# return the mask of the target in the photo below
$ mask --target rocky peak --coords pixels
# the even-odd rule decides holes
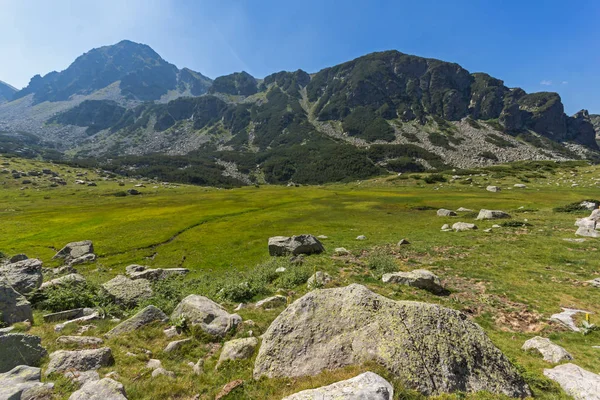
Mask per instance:
[[[12,99],[14,95],[17,91],[17,89],[10,85],[2,81],[0,81],[0,103],[6,102],[12,100]]]
[[[238,95],[247,96],[252,95],[258,92],[258,84],[255,78],[246,72],[242,71],[219,77],[215,79],[212,86],[209,90],[209,93],[220,93],[232,95]]]

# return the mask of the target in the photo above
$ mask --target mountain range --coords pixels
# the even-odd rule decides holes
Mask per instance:
[[[590,116],[586,109],[567,117],[559,95],[551,92],[527,93],[519,88],[507,88],[501,80],[484,73],[471,73],[457,64],[390,51],[374,53],[311,74],[301,70],[278,72],[259,80],[244,71],[211,79],[187,68],[180,69],[164,60],[149,46],[128,41],[114,45],[94,49],[80,56],[64,71],[34,76],[27,87],[19,91],[0,83],[0,151],[89,162],[109,169],[201,184],[232,185],[256,183],[319,183],[367,178],[381,173],[471,167],[520,160],[557,160],[580,159],[597,160],[600,156],[595,134],[600,128],[600,116]]]

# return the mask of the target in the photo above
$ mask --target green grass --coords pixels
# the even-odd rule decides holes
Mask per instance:
[[[97,188],[72,184],[82,170],[59,165],[49,166],[67,178],[68,185],[50,189],[45,178],[30,177],[38,185],[27,188],[9,175],[0,175],[0,217],[2,221],[0,251],[8,255],[22,253],[42,259],[47,267],[61,264],[52,258],[56,250],[69,241],[93,239],[98,261],[77,268],[93,285],[105,282],[135,263],[158,267],[186,267],[193,271],[184,279],[171,281],[156,289],[155,303],[169,311],[180,298],[190,293],[207,294],[232,311],[238,301],[253,301],[272,295],[282,288],[292,302],[307,292],[305,279],[316,270],[326,271],[335,279],[327,286],[342,286],[357,281],[392,299],[432,302],[465,311],[482,326],[499,348],[521,366],[538,399],[568,398],[542,375],[543,369],[549,367],[539,356],[519,350],[525,340],[539,334],[549,337],[572,353],[578,366],[599,373],[598,351],[590,346],[600,344],[600,332],[585,336],[560,330],[546,321],[563,306],[590,310],[592,322],[600,323],[600,290],[580,284],[600,275],[597,259],[598,242],[591,238],[583,243],[568,243],[562,238],[574,238],[574,219],[589,212],[561,213],[552,209],[598,196],[595,180],[600,168],[577,164],[518,163],[481,170],[486,176],[473,176],[474,185],[437,180],[431,185],[422,180],[385,177],[355,183],[297,187],[265,186],[223,190],[181,185],[174,187],[145,181],[141,196],[114,197],[113,193],[130,188],[141,181],[127,179],[123,187],[90,171],[87,178],[97,181]],[[237,362],[215,371],[218,351],[206,360],[203,376],[194,376],[186,363],[205,356],[209,352],[204,336],[194,336],[193,345],[171,355],[161,353],[168,341],[157,326],[106,341],[115,354],[116,364],[100,372],[117,371],[131,399],[188,398],[200,393],[201,399],[211,399],[226,382],[242,378],[246,384],[225,399],[280,399],[290,393],[347,378],[367,369],[382,372],[372,365],[358,366],[300,379],[251,379],[253,360]],[[277,267],[268,256],[267,241],[269,236],[305,233],[328,235],[325,254],[307,257],[303,266],[290,266],[284,275],[274,277],[270,270]],[[458,221],[473,222],[474,215],[445,218],[435,216],[437,208],[456,208],[513,210],[523,207],[529,211],[512,215],[515,224],[485,233],[496,221],[477,221],[478,231],[456,233],[440,232],[441,225]],[[437,296],[413,288],[382,284],[378,277],[394,268],[405,271],[424,267],[439,275],[451,295]],[[251,329],[256,336],[264,332],[283,307],[268,312],[242,308],[239,315],[256,323],[253,327],[245,326],[231,336],[242,337]],[[150,378],[141,349],[148,349],[169,369],[177,372],[176,380]],[[40,335],[49,351],[58,350],[52,325],[40,324],[42,311],[38,311],[32,333]],[[6,168],[29,171],[48,167],[46,163],[0,157],[0,162],[10,162]],[[98,337],[116,324],[105,320],[94,322],[99,328],[88,333]],[[421,397],[393,382],[398,388],[396,399],[417,399]],[[346,247],[353,255],[343,260],[332,257],[334,248]],[[530,176],[527,189],[510,189],[525,172]],[[60,398],[67,398],[72,388],[60,380],[56,388]],[[491,184],[503,187],[502,193],[488,193],[484,187]],[[398,247],[394,244],[406,237],[412,245]],[[248,281],[251,291],[240,290],[236,286]],[[466,398],[499,398],[474,393]],[[354,240],[359,235],[366,235],[366,241]],[[72,333],[77,327],[69,327],[63,334]],[[439,397],[458,400],[461,395]],[[571,179],[580,184],[571,188]]]

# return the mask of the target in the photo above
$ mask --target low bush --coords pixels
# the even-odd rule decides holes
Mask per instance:
[[[391,255],[384,250],[386,249],[376,248],[368,255],[367,260],[367,268],[371,271],[375,278],[379,280],[384,274],[398,271],[398,265],[395,258]]]
[[[586,202],[595,203],[595,204],[597,208],[600,204],[600,200],[589,199],[585,199],[587,200],[582,200],[577,202],[571,203],[564,206],[555,207],[553,210],[554,212],[567,213],[571,213],[587,211],[589,212],[589,210],[581,205],[581,203]]]
[[[424,181],[428,184],[432,184],[436,183],[447,182],[447,180],[443,175],[439,174],[432,174],[424,178]]]

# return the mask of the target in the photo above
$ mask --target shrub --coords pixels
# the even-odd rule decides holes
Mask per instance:
[[[32,295],[31,300],[38,308],[55,312],[82,307],[101,307],[106,305],[112,303],[103,292],[100,287],[89,283],[82,283],[79,282],[75,283],[53,286],[46,289],[42,292],[38,291]]]
[[[600,200],[589,199],[585,199],[587,200],[584,200],[568,204],[564,206],[560,206],[553,209],[554,212],[569,213],[580,212],[585,211],[589,211],[589,210],[581,205],[582,202],[588,202],[595,203],[597,208],[600,204]]]
[[[367,259],[367,268],[371,270],[376,279],[380,279],[386,273],[390,273],[398,271],[398,265],[394,257],[386,252],[384,249],[378,248],[372,251],[369,255]]]
[[[431,144],[438,147],[442,147],[448,149],[453,149],[447,137],[436,132],[430,132],[428,136],[429,140]]]
[[[447,180],[443,175],[439,174],[432,174],[424,178],[424,180],[427,184],[431,184],[441,182],[447,182]]]
[[[278,287],[286,289],[291,289],[302,284],[306,283],[315,270],[309,266],[303,265],[301,266],[293,266],[289,268],[275,281]]]
[[[495,161],[499,161],[498,160],[497,156],[493,153],[489,151],[485,151],[483,152],[478,154],[480,157]]]
[[[519,221],[508,221],[501,223],[502,228],[503,227],[511,227],[516,228],[525,227],[529,227],[533,226],[533,225],[527,222]]]

